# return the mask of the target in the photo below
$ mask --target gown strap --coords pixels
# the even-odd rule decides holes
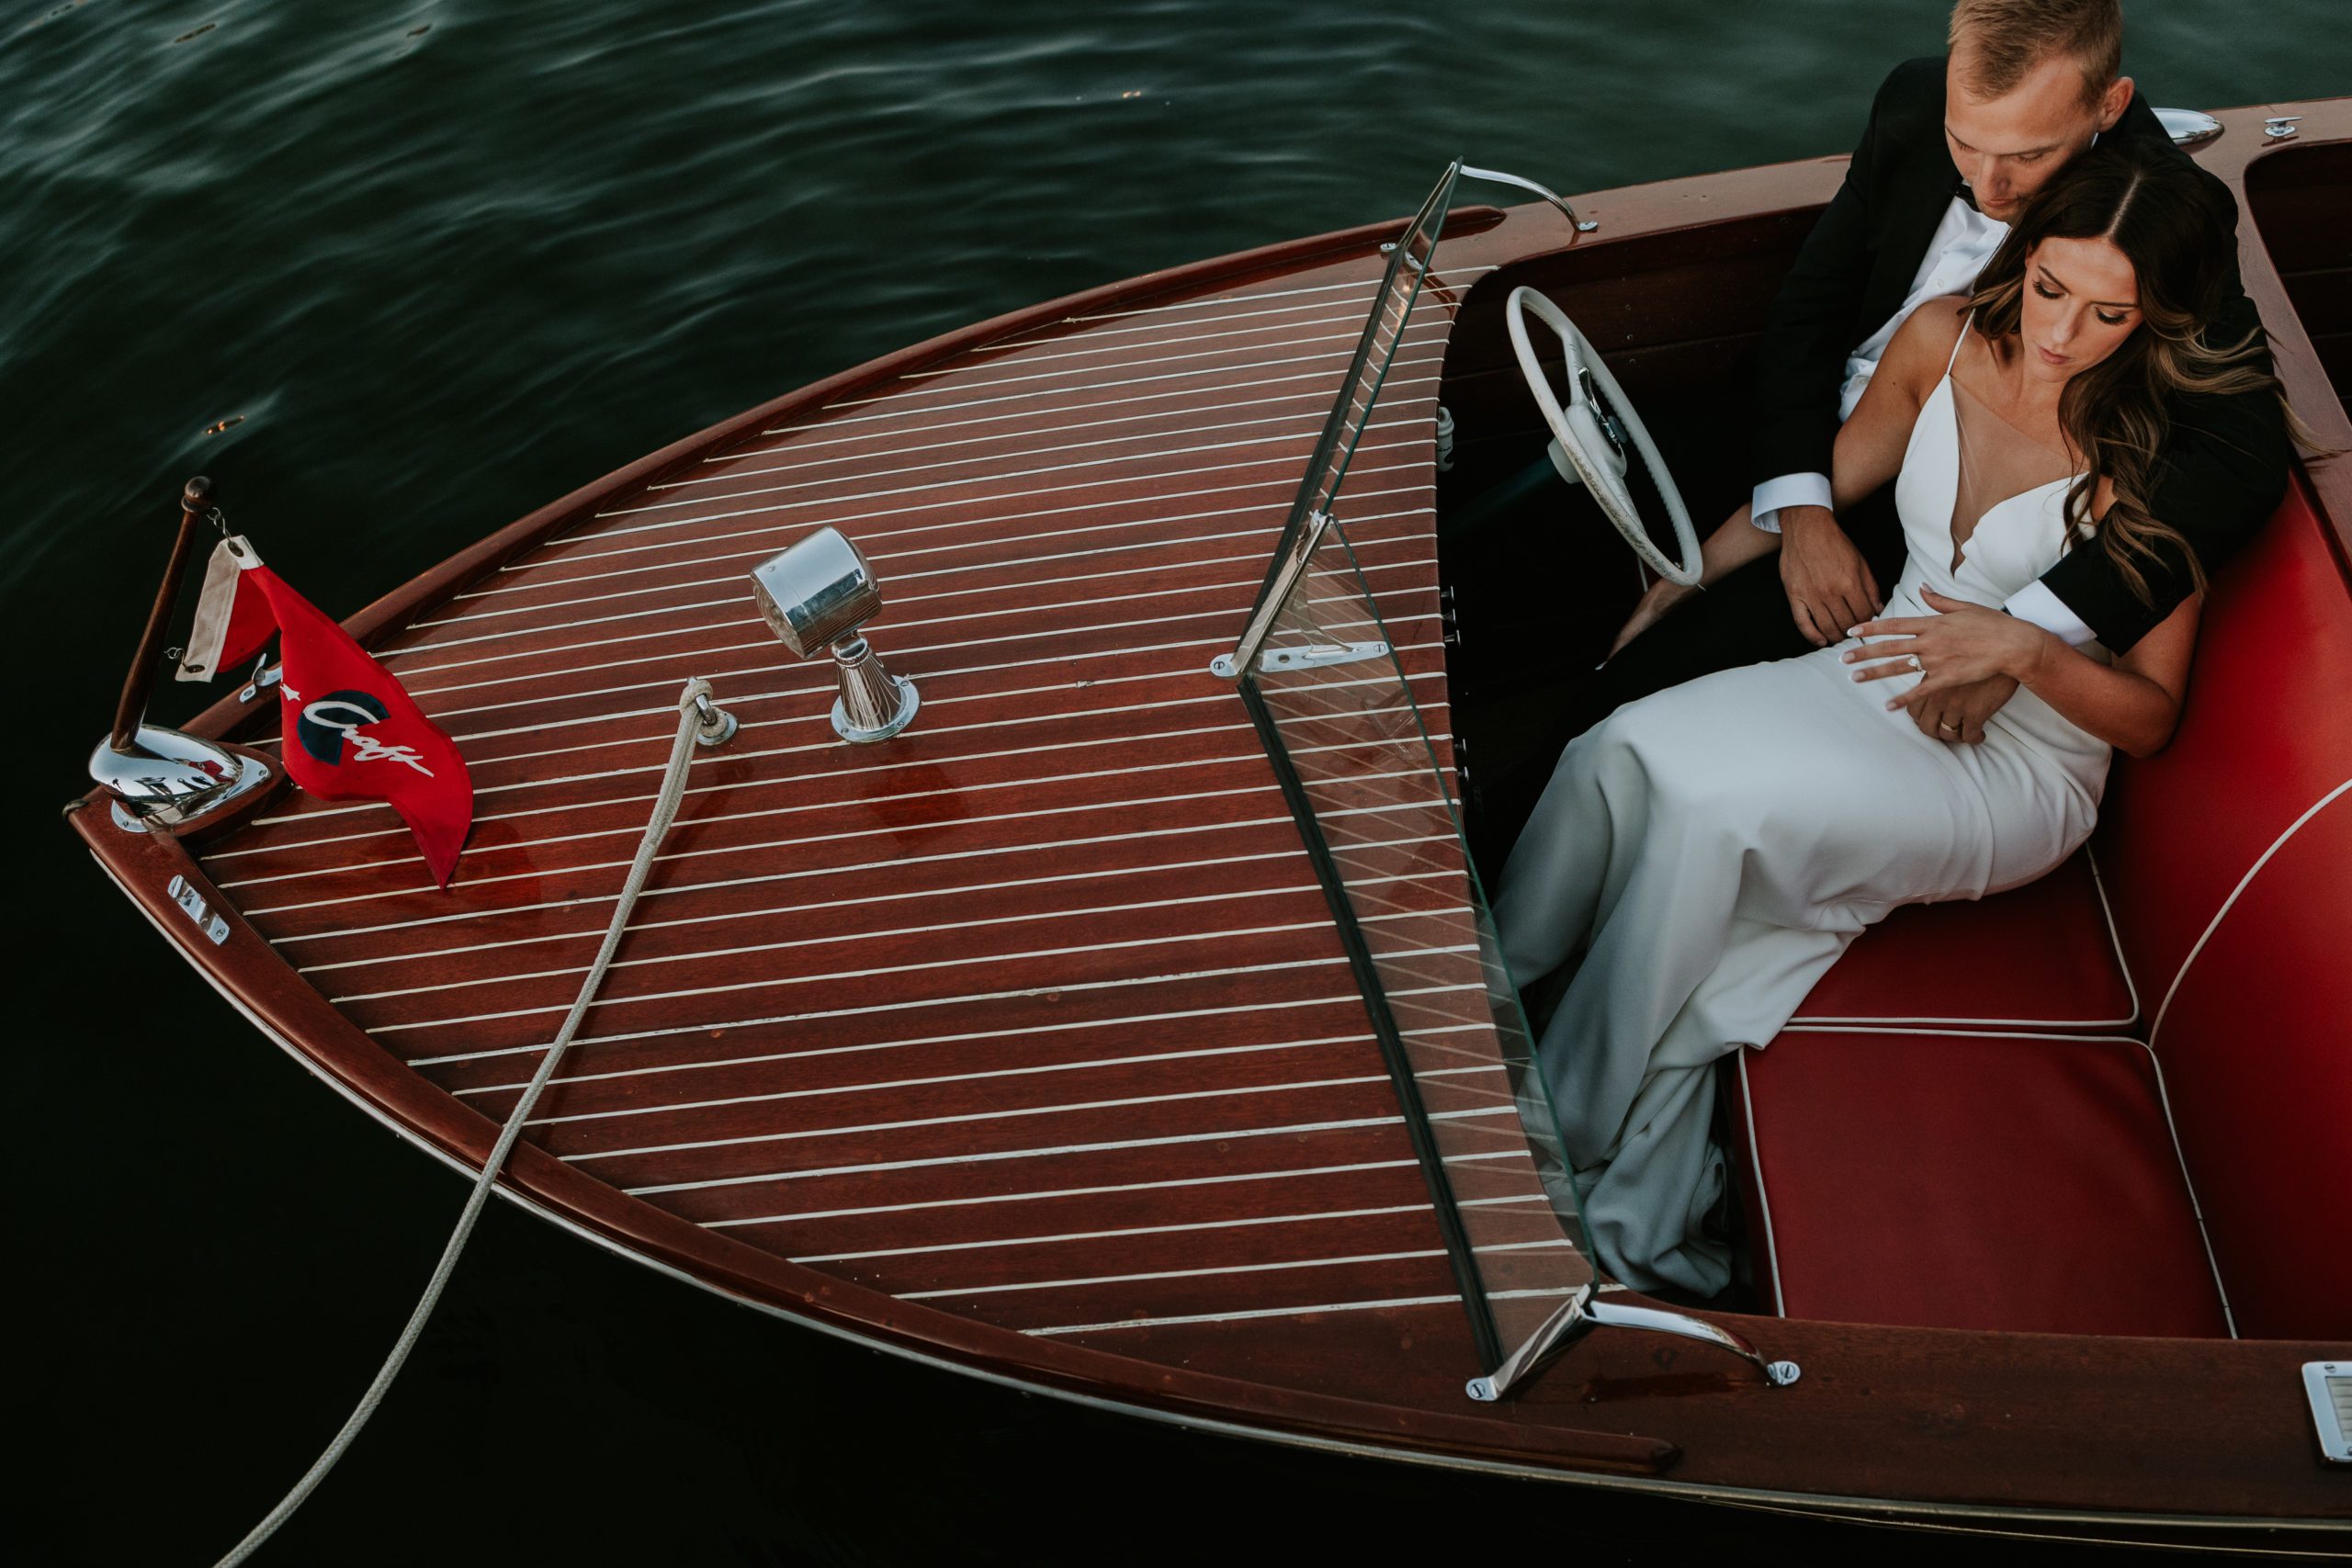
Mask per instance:
[[[1947,378],[1951,376],[1962,346],[1966,341],[1968,333],[1973,315],[1973,308],[1963,319],[1947,364],[1945,374]]]

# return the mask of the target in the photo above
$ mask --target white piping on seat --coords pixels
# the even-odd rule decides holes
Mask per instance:
[[[2155,1057],[2155,1045],[2170,1005],[2193,964],[2256,876],[2307,822],[2352,788],[2352,778],[2335,786],[2295,819],[2246,870],[2181,963],[2150,1026],[2148,1047],[2152,1058]],[[2157,1080],[2166,1119],[2185,1179],[2188,1179],[2191,1201],[2219,1288],[2221,1280],[2210,1232],[2188,1169],[2161,1069],[2161,1060],[2157,1059]],[[2224,1312],[2233,1338],[2238,1337],[2224,1289],[2222,1297]]]
[[[2129,964],[2123,953],[2118,928],[2091,846],[2086,840],[2082,852],[2090,871],[2109,940],[2109,953],[2125,987],[2130,1006],[2126,1015],[2119,1019],[2032,1019],[1878,1015],[1828,1015],[1800,1013],[1792,1017],[1791,1025],[1831,1025],[1859,1027],[1913,1024],[1947,1026],[1955,1030],[1981,1032],[1989,1025],[2073,1030],[2127,1029],[2140,1017],[2140,1001]]]
[[[2328,805],[2352,788],[2352,779],[2347,779],[2328,792],[2294,820],[2249,867],[2220,907],[2181,963],[2157,1010],[2150,1029],[2151,1043],[2157,1038],[2170,1005],[2187,973],[2254,878],[2297,831]]]
[[[2149,1042],[2124,1035],[2085,1035],[2033,1031],[1946,1031],[1919,1028],[1883,1028],[1830,1027],[1793,1022],[1784,1028],[1783,1034],[1799,1032],[1847,1034],[1868,1033],[1919,1034],[1970,1041],[2008,1038],[2052,1040],[2085,1044],[2098,1043],[2131,1044],[2145,1053],[2155,1079],[2161,1107],[2193,1216],[2229,1337],[2238,1339],[2233,1315],[2219,1269],[2201,1208],[2181,1149],[2160,1062]],[[1743,1047],[1740,1058],[1741,1089],[1758,1204],[1766,1219],[1768,1245],[1771,1243],[1769,1203],[1761,1154],[1756,1143],[1752,1089],[1747,1075],[1747,1049]],[[1780,1316],[1789,1316],[1781,1280],[1779,1253],[1775,1244],[1772,1252],[1773,1280]]]
[[[1770,1262],[1776,1315],[1787,1317],[1785,1294],[1781,1285],[1777,1244],[1773,1233],[1769,1196],[1763,1171],[1763,1163],[1755,1128],[1752,1089],[1747,1078],[1747,1059],[1753,1048],[1742,1045],[1737,1055],[1743,1116],[1747,1126],[1749,1163],[1755,1174],[1755,1191],[1762,1223],[1763,1241]]]

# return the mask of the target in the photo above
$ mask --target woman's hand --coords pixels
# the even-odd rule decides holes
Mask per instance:
[[[1645,592],[1633,613],[1617,633],[1603,661],[1614,658],[1619,651],[1668,612],[1698,591],[1696,585],[1680,584],[1661,577]]]
[[[2029,684],[2055,638],[2044,629],[1995,609],[1923,590],[1922,596],[1938,614],[1931,616],[1873,619],[1850,628],[1848,636],[1879,638],[1841,656],[1845,662],[1862,664],[1853,679],[1868,681],[1913,672],[1915,667],[1923,679],[1903,697],[1887,703],[1888,709],[1911,706],[1950,689],[2000,677]]]

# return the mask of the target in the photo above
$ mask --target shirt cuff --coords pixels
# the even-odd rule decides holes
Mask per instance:
[[[1809,505],[1830,509],[1834,493],[1828,477],[1818,472],[1785,475],[1756,486],[1751,499],[1751,521],[1756,527],[1773,534],[1781,531],[1777,513],[1783,508]]]
[[[2096,639],[2096,633],[2077,617],[2049,588],[2038,581],[2027,584],[2005,602],[2003,608],[2015,617],[2030,622],[2057,636],[2069,646],[2078,648]]]

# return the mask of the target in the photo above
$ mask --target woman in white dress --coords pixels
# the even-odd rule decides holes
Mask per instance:
[[[2143,506],[2171,390],[2233,391],[2277,383],[2231,348],[2205,344],[2229,242],[2187,161],[2120,147],[2093,149],[2052,181],[1985,267],[1974,297],[1928,301],[1900,329],[1834,449],[1833,491],[1841,511],[1892,479],[1909,555],[1882,617],[1805,656],[1719,672],[1626,705],[1569,745],[1502,875],[1495,910],[1506,962],[1521,988],[1577,964],[1538,1045],[1597,1254],[1611,1276],[1637,1288],[1715,1295],[1730,1281],[1729,1248],[1706,1224],[1724,1198],[1724,1158],[1710,1140],[1714,1060],[1743,1043],[1767,1044],[1856,934],[1902,903],[1979,897],[2031,881],[2064,861],[2092,831],[2112,746],[2144,756],[2169,739],[2187,682],[2203,587],[2120,659],[2095,643],[2077,648],[1995,608],[2077,545],[2109,549],[2133,582],[2152,538],[2179,538]],[[1909,706],[1922,693],[1999,673],[2018,682],[1977,744],[1921,733]],[[1736,516],[1705,543],[1706,583],[1780,542]]]

